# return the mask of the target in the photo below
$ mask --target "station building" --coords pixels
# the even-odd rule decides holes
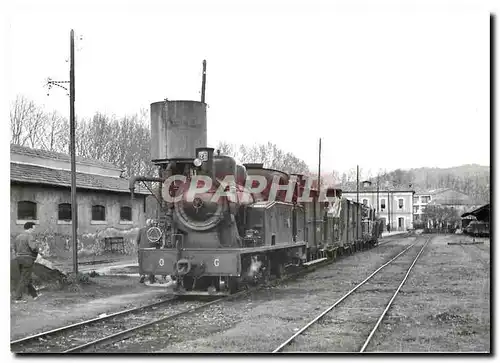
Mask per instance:
[[[410,187],[394,187],[388,188],[382,185],[377,189],[377,185],[364,185],[360,182],[359,187],[359,202],[371,207],[378,211],[379,216],[384,222],[384,226],[390,225],[391,231],[405,231],[413,228],[413,198],[415,191]],[[343,197],[357,202],[358,195],[355,184],[340,186]]]
[[[10,151],[11,158],[10,167],[11,188],[10,192],[11,234],[11,242],[23,229],[24,224],[29,221],[33,222],[37,225],[35,237],[48,245],[49,255],[68,256],[72,234],[71,195],[71,164],[69,155],[24,147],[11,144]],[[79,247],[97,250],[102,248],[102,239],[106,236],[123,236],[130,243],[135,237],[138,227],[144,226],[146,215],[146,200],[150,193],[144,188],[136,187],[134,201],[130,196],[128,179],[122,177],[122,170],[109,163],[77,157],[76,168],[78,233]]]

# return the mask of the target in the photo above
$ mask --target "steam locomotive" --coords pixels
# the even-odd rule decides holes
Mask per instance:
[[[382,227],[372,208],[343,198],[341,189],[331,188],[321,191],[304,176],[266,168],[261,164],[241,164],[230,156],[222,155],[207,146],[206,103],[192,101],[166,101],[151,103],[151,151],[153,162],[158,168],[158,177],[135,176],[130,179],[131,196],[138,181],[158,183],[160,193],[158,213],[159,226],[148,231],[148,237],[157,247],[139,249],[140,273],[172,277],[175,282],[174,293],[180,295],[226,295],[236,292],[242,284],[257,283],[272,276],[281,277],[288,269],[307,266],[375,245]]]

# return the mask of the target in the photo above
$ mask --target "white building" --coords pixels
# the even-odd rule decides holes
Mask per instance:
[[[389,189],[379,189],[377,193],[377,186],[364,186],[360,182],[359,191],[359,202],[369,206],[377,210],[379,217],[384,220],[384,225],[390,224],[392,231],[403,231],[413,228],[413,203],[415,191],[410,188],[405,188],[397,187]],[[357,202],[358,195],[354,184],[354,187],[348,186],[341,187],[343,197]]]

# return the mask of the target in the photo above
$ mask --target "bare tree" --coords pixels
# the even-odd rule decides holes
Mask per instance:
[[[41,148],[45,150],[66,153],[68,152],[69,140],[69,122],[56,111],[54,111],[51,113],[46,115],[45,124],[42,131],[42,135],[40,140],[40,144]]]
[[[18,95],[15,100],[11,105],[10,110],[11,134],[11,143],[23,146],[27,143],[31,120],[37,108],[34,102],[28,99],[22,95]],[[33,133],[33,130],[30,131]]]
[[[232,157],[238,158],[239,156],[236,149],[236,146],[227,142],[223,141],[219,141],[217,145],[216,149],[219,150],[221,155],[234,156]]]
[[[289,173],[294,173],[307,174],[309,171],[307,164],[302,160],[296,157],[293,153],[287,152],[281,149],[276,145],[270,142],[266,144],[255,144],[251,146],[245,145],[241,145],[237,147],[224,141],[219,141],[217,148],[221,150],[221,154],[233,156],[243,163],[260,163],[264,164],[264,167],[283,171]]]

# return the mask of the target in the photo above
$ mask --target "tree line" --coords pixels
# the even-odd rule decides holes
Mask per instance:
[[[138,175],[155,175],[157,171],[155,166],[151,163],[150,144],[151,138],[149,116],[149,110],[143,109],[136,114],[118,117],[97,112],[90,118],[76,118],[75,142],[76,155],[80,157],[94,159],[112,163],[124,171],[124,176]],[[11,104],[10,111],[11,133],[11,143],[32,148],[63,153],[69,153],[69,119],[54,111],[48,112],[31,100],[19,94]],[[296,173],[309,174],[309,169],[306,163],[292,153],[284,151],[274,144],[269,142],[261,145],[232,145],[224,141],[219,141],[217,148],[222,154],[237,157],[241,162],[256,163],[263,163],[266,167]]]
[[[149,116],[147,110],[142,110],[136,114],[119,117],[96,113],[90,118],[76,118],[75,141],[76,155],[80,157],[94,159],[112,163],[123,170],[127,176],[138,174],[151,174],[155,169],[150,161],[150,143]],[[46,111],[34,102],[19,94],[10,106],[11,143],[32,148],[63,153],[69,153],[69,120],[56,111]]]
[[[76,118],[76,152],[78,156],[109,162],[124,170],[124,176],[138,175],[156,175],[156,169],[151,162],[150,147],[151,138],[149,116],[149,110],[143,108],[138,113],[119,117],[96,112],[92,118]],[[451,188],[462,192],[483,203],[490,202],[490,168],[477,165],[464,165],[459,167],[446,169],[432,168],[425,168],[405,170],[398,169],[390,172],[383,170],[374,171],[360,168],[359,181],[370,180],[375,186],[378,181],[382,189],[389,184],[393,186],[402,186],[425,190],[443,188]],[[38,149],[66,153],[69,149],[69,120],[55,111],[48,111],[19,94],[10,106],[11,136],[11,143]],[[246,145],[235,145],[220,139],[216,147],[224,155],[232,156],[244,163],[263,163],[266,168],[276,169],[291,173],[298,173],[317,178],[317,171],[310,170],[306,162],[291,152],[284,151],[273,143]],[[356,182],[356,168],[352,168],[343,174],[336,171],[322,172],[321,179],[322,186],[353,186]]]

